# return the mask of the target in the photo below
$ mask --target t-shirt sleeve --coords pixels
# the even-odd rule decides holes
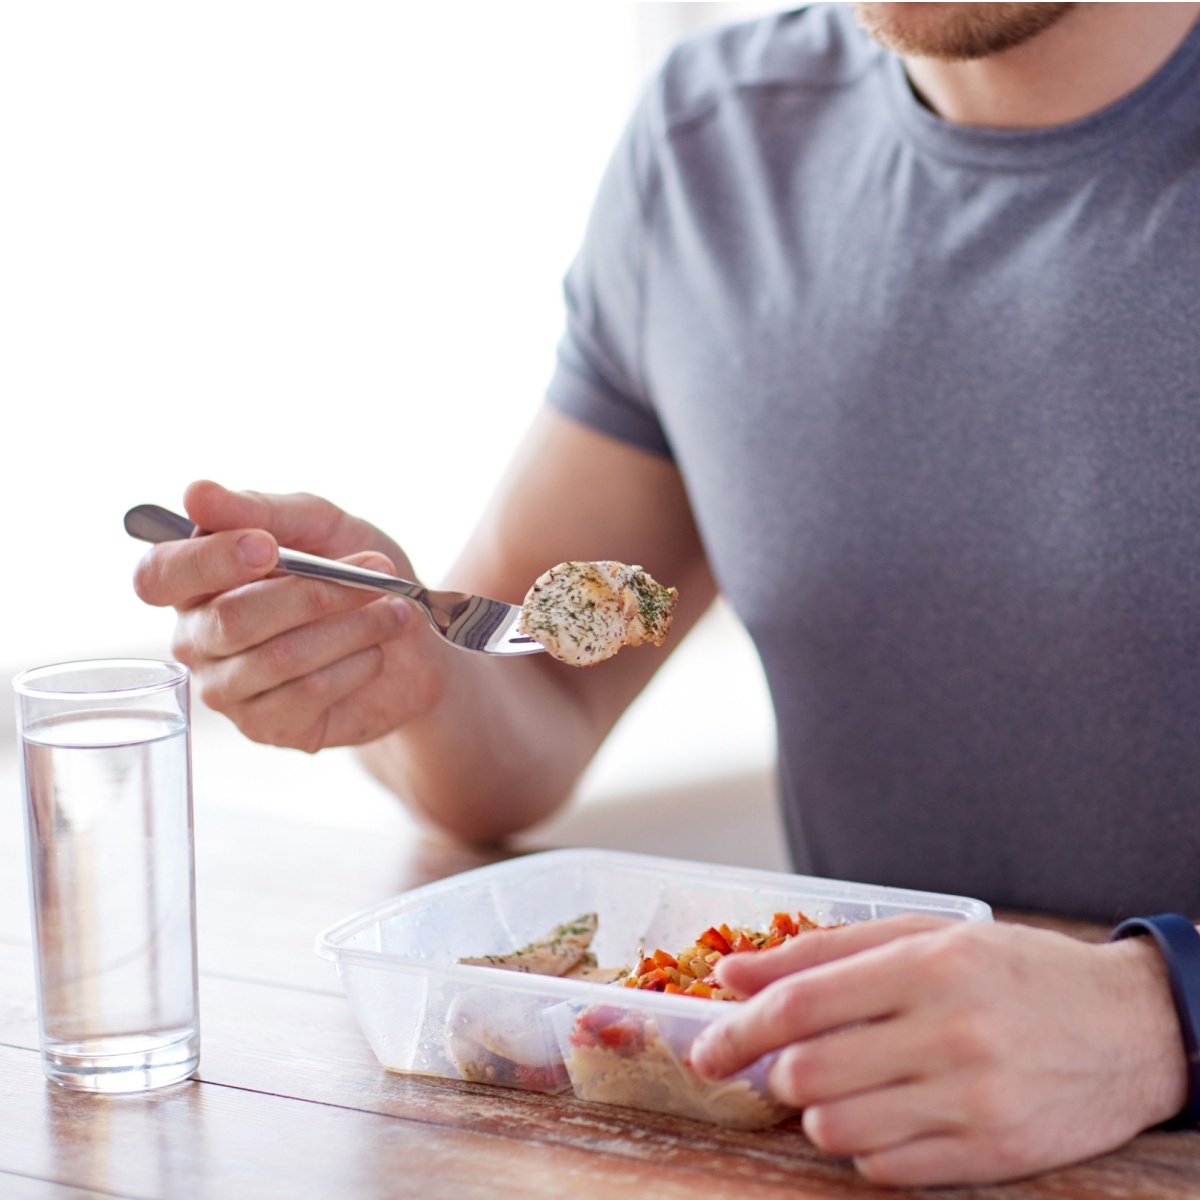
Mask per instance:
[[[645,213],[653,178],[648,96],[636,109],[601,180],[581,249],[565,278],[566,328],[558,348],[557,363],[545,398],[550,406],[594,429],[657,454],[671,457],[670,447],[656,415],[642,372],[643,307],[647,234]]]

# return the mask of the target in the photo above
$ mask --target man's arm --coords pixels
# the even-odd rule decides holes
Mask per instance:
[[[515,661],[472,659],[450,677],[438,707],[363,749],[363,758],[378,777],[439,824],[471,839],[496,837],[531,824],[557,808],[621,714],[711,602],[716,592],[678,472],[671,462],[595,432],[548,409],[535,422],[466,549],[447,577],[446,586],[520,603],[537,575],[561,561],[610,559],[643,566],[660,581],[680,591],[667,647],[630,649],[593,668],[574,668],[540,655]]]
[[[409,603],[293,577],[271,577],[279,544],[415,577],[403,550],[378,530],[318,498],[234,493],[211,483],[198,483],[184,494],[188,514],[210,536],[153,547],[140,563],[134,585],[148,603],[176,606],[179,616],[173,651],[193,671],[201,697],[255,740],[313,751],[329,745],[360,744],[369,767],[408,803],[443,827],[469,840],[492,840],[532,824],[560,805],[611,726],[665,658],[652,648],[629,649],[592,669],[571,668],[542,655],[513,660],[463,653],[438,638]],[[709,604],[715,592],[681,481],[674,465],[547,410],[539,416],[446,586],[520,603],[536,576],[561,560],[612,559],[638,564],[681,593],[668,646],[676,645]]]

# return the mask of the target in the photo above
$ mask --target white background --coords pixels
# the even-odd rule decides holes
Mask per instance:
[[[447,567],[488,496],[516,439],[542,399],[562,321],[560,280],[577,246],[598,177],[647,71],[675,34],[707,21],[748,16],[762,4],[641,5],[605,0],[436,3],[65,3],[0,5],[0,404],[0,508],[4,521],[0,670],[119,653],[166,655],[172,615],[140,605],[128,583],[140,549],[121,530],[123,510],[145,500],[178,508],[187,481],[208,476],[236,487],[319,492],[395,534],[430,582]],[[756,660],[742,633],[718,615],[643,703],[657,706],[652,741],[627,730],[607,769],[610,784],[764,767],[771,757],[771,718]],[[278,768],[271,751],[236,749],[240,772]]]

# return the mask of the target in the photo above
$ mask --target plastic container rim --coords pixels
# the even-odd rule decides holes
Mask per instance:
[[[14,692],[21,696],[42,700],[70,700],[86,697],[119,696],[124,699],[150,695],[173,689],[189,678],[189,669],[177,661],[140,658],[101,658],[65,662],[27,669],[17,674],[12,681]],[[98,671],[105,669],[142,669],[153,668],[167,672],[165,676],[154,681],[125,687],[61,688],[41,688],[34,686],[40,678],[69,671]]]
[[[992,910],[985,902],[967,897],[877,885],[856,884],[803,875],[700,863],[684,860],[597,849],[559,849],[535,853],[478,868],[415,888],[347,917],[317,934],[315,954],[340,966],[350,964],[404,973],[479,980],[481,972],[511,988],[563,994],[565,998],[579,998],[579,988],[608,988],[605,984],[520,973],[487,967],[399,956],[372,950],[345,948],[341,942],[382,919],[422,905],[442,893],[460,890],[465,882],[483,882],[525,870],[530,862],[544,863],[550,860],[579,863],[600,859],[609,864],[651,871],[668,870],[677,878],[700,878],[706,885],[727,880],[745,890],[760,886],[865,902],[901,903],[906,899],[940,903],[940,907],[974,920],[990,920]],[[641,991],[637,1002],[649,1001],[652,1008],[664,1002],[669,1010],[678,1011],[677,1004],[696,999]],[[853,898],[845,895],[846,887],[854,888]]]

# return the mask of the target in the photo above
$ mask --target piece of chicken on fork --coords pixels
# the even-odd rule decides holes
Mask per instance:
[[[553,567],[537,579],[524,600],[520,630],[540,642],[553,657],[574,666],[592,666],[614,655],[623,646],[637,646],[647,641],[661,646],[669,629],[678,590],[660,585],[642,568],[613,561],[584,562],[572,560]]]

